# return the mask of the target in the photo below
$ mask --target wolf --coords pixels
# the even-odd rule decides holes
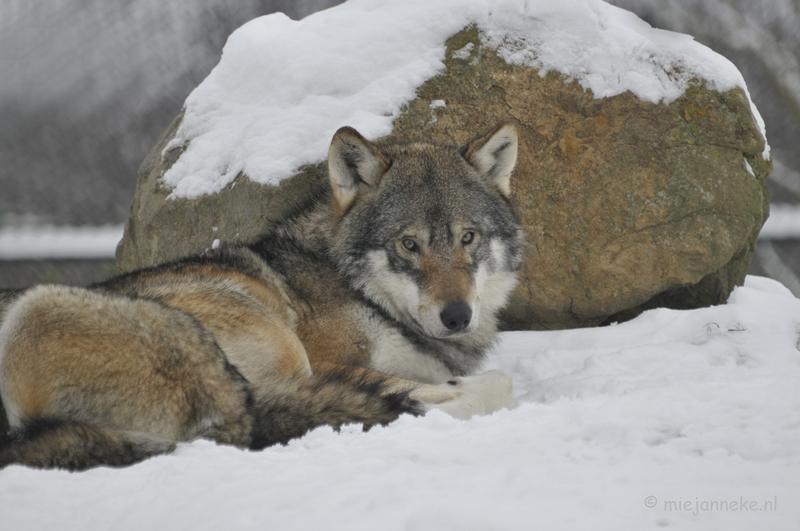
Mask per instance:
[[[474,376],[497,338],[498,314],[516,283],[525,244],[523,231],[509,199],[518,146],[516,126],[506,121],[461,147],[431,143],[371,142],[347,126],[334,134],[328,154],[328,182],[284,219],[267,227],[254,242],[225,244],[206,252],[120,275],[87,287],[44,285],[0,293],[0,390],[7,426],[0,438],[0,468],[12,463],[79,470],[100,465],[125,466],[174,449],[177,443],[201,437],[251,450],[286,442],[317,426],[361,423],[366,427],[391,422],[402,414],[421,415],[435,408],[461,419],[507,407],[512,395],[511,377],[495,370]]]

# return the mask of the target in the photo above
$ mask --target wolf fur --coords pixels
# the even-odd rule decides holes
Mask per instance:
[[[497,314],[514,284],[522,260],[523,232],[509,202],[511,174],[516,160],[517,134],[513,124],[504,123],[461,148],[425,143],[370,143],[352,128],[341,128],[332,139],[328,160],[330,187],[318,192],[286,219],[270,227],[254,243],[225,245],[195,256],[124,274],[87,288],[47,285],[0,293],[0,395],[9,429],[0,434],[0,467],[13,463],[80,470],[97,465],[123,466],[173,449],[176,443],[202,437],[252,450],[284,442],[322,424],[337,426],[347,423],[386,424],[405,412],[416,416],[436,407],[460,419],[506,407],[511,397],[511,378],[496,371],[474,376],[496,338]]]

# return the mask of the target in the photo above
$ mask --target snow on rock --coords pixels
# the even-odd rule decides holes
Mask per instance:
[[[608,97],[630,91],[644,101],[669,103],[682,95],[693,79],[704,79],[711,88],[722,91],[738,87],[747,90],[743,78],[731,62],[685,35],[654,29],[633,14],[597,0],[403,0],[353,0],[295,22],[282,14],[265,15],[244,25],[230,36],[219,64],[186,101],[184,118],[177,135],[164,151],[184,146],[186,150],[164,176],[165,184],[173,188],[172,197],[193,198],[220,191],[242,171],[259,184],[274,184],[294,173],[298,167],[323,160],[333,133],[343,125],[353,126],[370,139],[389,134],[403,104],[414,98],[416,88],[442,70],[446,39],[472,23],[480,28],[484,41],[510,63],[536,66],[542,75],[556,70],[599,97]],[[763,121],[751,102],[752,112],[764,133]]]
[[[252,453],[203,441],[181,444],[174,453],[123,469],[100,468],[83,473],[39,471],[13,465],[0,472],[0,529],[122,530],[158,529],[327,529],[358,530],[571,529],[632,530],[655,529],[795,529],[800,521],[800,481],[800,301],[778,282],[750,276],[725,305],[689,311],[652,310],[625,324],[571,331],[505,333],[488,367],[511,372],[517,389],[513,408],[461,422],[435,411],[422,418],[403,417],[396,423],[364,433],[355,425],[338,432],[322,427],[287,445]]]

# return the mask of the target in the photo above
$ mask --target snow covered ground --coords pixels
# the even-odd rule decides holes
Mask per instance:
[[[506,333],[487,367],[511,372],[516,386],[514,407],[488,416],[459,422],[435,411],[422,418],[405,417],[391,425],[363,433],[356,425],[337,433],[323,427],[286,446],[253,453],[202,441],[182,445],[174,452],[125,469],[98,468],[84,473],[33,470],[14,465],[0,472],[0,529],[27,530],[255,529],[458,530],[557,529],[630,530],[660,529],[789,530],[800,526],[800,301],[774,280],[748,276],[745,287],[735,289],[727,305],[691,311],[653,310],[626,324],[570,331]]]
[[[800,304],[780,283],[750,276],[724,306],[691,311],[653,310],[628,323],[584,330],[505,333],[487,367],[512,373],[516,387],[514,407],[491,415],[460,422],[436,412],[363,433],[356,425],[337,433],[323,427],[286,446],[252,453],[201,441],[180,445],[174,453],[123,469],[100,468],[83,473],[32,470],[15,465],[0,471],[0,530],[318,529],[409,530],[559,529],[628,530],[660,529],[800,529]],[[254,20],[232,36],[219,67],[189,100],[181,141],[192,141],[172,176],[178,195],[194,196],[212,192],[241,169],[264,182],[289,174],[297,165],[322,159],[332,131],[348,122],[370,137],[388,133],[392,116],[417,86],[440,68],[446,34],[472,20],[491,30],[496,22],[562,29],[572,40],[548,57],[547,40],[516,44],[505,50],[520,59],[562,61],[568,66],[595,65],[597,69],[574,72],[574,76],[599,94],[628,90],[643,81],[652,101],[667,98],[681,79],[638,76],[656,63],[693,76],[705,64],[722,85],[741,82],[725,61],[685,37],[650,29],[627,14],[598,1],[439,0],[395,2],[357,0],[297,22],[276,16]],[[619,41],[607,61],[593,62],[591,53],[611,34]],[[13,248],[6,230],[0,236],[0,250]],[[63,234],[44,247],[53,250],[69,238]],[[420,45],[407,56],[398,43]],[[272,68],[291,82],[276,83]],[[265,29],[282,34],[273,44]],[[296,158],[269,159],[284,152]],[[291,59],[277,63],[273,52]],[[349,56],[346,65],[330,59]],[[292,108],[301,115],[280,114]]]

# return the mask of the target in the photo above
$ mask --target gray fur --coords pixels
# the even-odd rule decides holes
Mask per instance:
[[[201,437],[245,448],[258,448],[287,441],[319,425],[385,424],[403,413],[420,414],[435,406],[461,419],[506,405],[511,395],[510,379],[503,374],[458,378],[476,372],[496,338],[497,313],[514,284],[522,258],[524,234],[508,200],[510,174],[516,158],[516,132],[510,124],[504,124],[463,147],[428,144],[372,144],[348,127],[335,134],[329,154],[331,189],[321,193],[251,244],[224,245],[217,250],[125,274],[86,288],[41,286],[18,292],[0,292],[0,388],[12,430],[0,438],[0,467],[17,462],[33,466],[81,469],[102,464],[122,466],[171,449],[175,443]],[[454,325],[446,319],[450,308],[459,308],[460,321]]]

